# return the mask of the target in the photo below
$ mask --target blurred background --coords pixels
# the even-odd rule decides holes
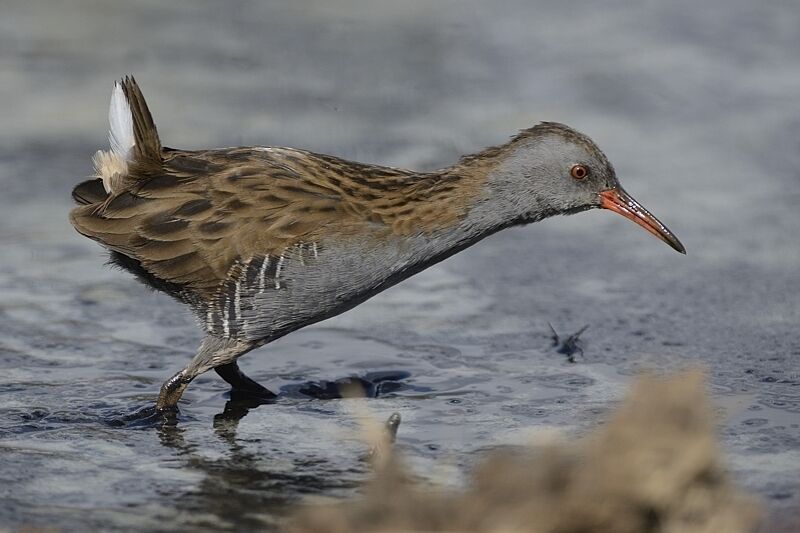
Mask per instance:
[[[382,418],[397,410],[404,418],[397,441],[419,467],[455,485],[485,449],[526,440],[533,429],[553,428],[575,435],[600,424],[634,373],[704,366],[719,413],[724,448],[734,479],[763,498],[770,513],[779,515],[800,506],[800,358],[798,282],[800,270],[800,10],[792,0],[629,1],[385,1],[347,0],[260,2],[256,0],[198,1],[2,0],[0,18],[0,524],[140,530],[211,530],[268,527],[303,495],[346,496],[368,475],[346,402],[317,400],[307,391],[353,375],[377,385],[368,405]],[[176,428],[143,428],[123,421],[124,415],[152,402],[161,383],[191,358],[201,333],[181,305],[144,289],[126,274],[105,267],[102,249],[77,234],[67,222],[71,187],[91,173],[91,154],[107,145],[107,105],[114,79],[133,74],[145,93],[164,145],[190,149],[242,145],[287,145],[369,162],[427,170],[445,165],[545,119],[564,122],[590,135],[607,154],[626,189],[672,229],[689,250],[684,258],[619,216],[597,211],[502,232],[337,318],[292,334],[243,358],[243,370],[283,396],[278,403],[252,409],[229,400],[224,382],[208,374],[190,387]],[[565,336],[586,325],[584,353],[573,365],[552,348],[548,321]]]

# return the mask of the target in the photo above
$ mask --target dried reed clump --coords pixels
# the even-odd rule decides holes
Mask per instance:
[[[667,379],[640,377],[625,401],[605,425],[578,442],[563,442],[521,452],[498,452],[481,464],[467,489],[457,493],[434,489],[411,480],[406,474],[400,458],[391,456],[356,501],[329,505],[310,505],[298,510],[286,529],[292,533],[406,532],[458,531],[463,532],[601,532],[736,533],[756,530],[760,514],[756,501],[733,485],[723,469],[715,437],[714,419],[700,372],[691,371]]]

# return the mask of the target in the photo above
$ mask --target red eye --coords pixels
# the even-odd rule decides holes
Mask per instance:
[[[573,178],[577,180],[582,180],[588,176],[589,172],[588,168],[585,166],[580,164],[576,164],[571,167],[570,173]]]

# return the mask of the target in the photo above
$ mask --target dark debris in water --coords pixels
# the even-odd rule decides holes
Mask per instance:
[[[557,353],[565,355],[568,363],[576,363],[575,354],[580,354],[581,357],[584,357],[584,343],[579,337],[590,327],[587,324],[575,333],[562,340],[551,323],[547,322],[552,334],[552,346]]]
[[[292,395],[296,393],[320,400],[328,400],[354,396],[359,397],[375,398],[380,397],[409,388],[408,384],[403,381],[410,377],[410,373],[401,371],[392,372],[372,372],[362,376],[353,376],[342,378],[332,381],[312,381],[282,388],[282,394]]]

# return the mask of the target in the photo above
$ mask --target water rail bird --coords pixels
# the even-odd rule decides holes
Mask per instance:
[[[69,219],[78,232],[108,248],[112,262],[135,275],[142,282],[190,306],[206,333],[193,360],[162,385],[155,408],[160,412],[174,411],[184,390],[195,377],[213,368],[234,390],[268,399],[275,395],[239,370],[238,357],[293,331],[347,311],[380,292],[503,229],[596,208],[609,209],[631,219],[681,253],[686,251],[675,235],[623,190],[608,159],[590,138],[561,123],[544,122],[520,132],[506,143],[466,156],[447,168],[426,172],[361,163],[294,148],[260,146],[201,150],[180,150],[163,146],[139,86],[131,76],[114,84],[109,112],[111,149],[94,155],[95,176],[75,186],[72,195],[77,204]]]

